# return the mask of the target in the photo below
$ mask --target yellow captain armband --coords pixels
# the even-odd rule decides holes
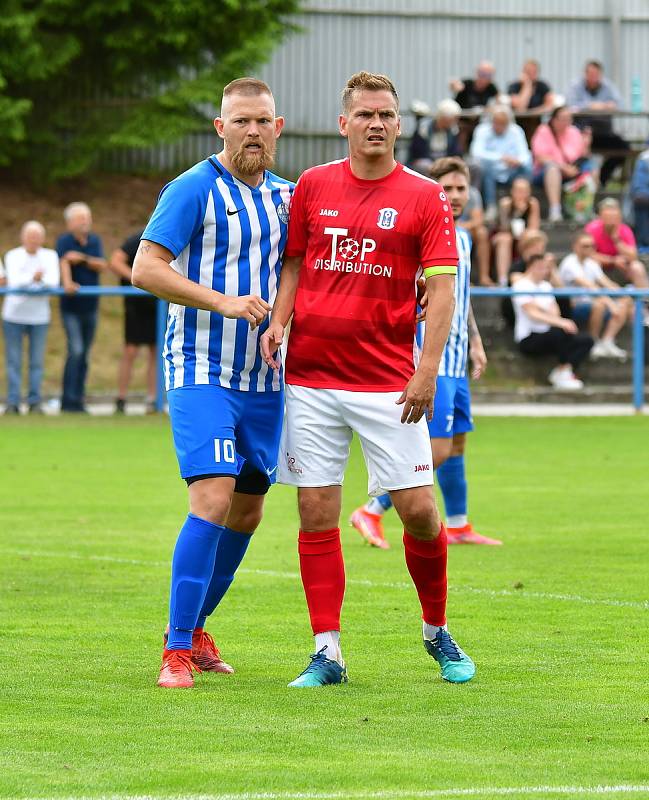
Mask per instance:
[[[434,276],[446,274],[451,275],[457,275],[457,266],[431,266],[424,268],[424,278],[429,278]]]

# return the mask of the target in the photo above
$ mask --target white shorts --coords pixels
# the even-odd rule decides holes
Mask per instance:
[[[280,483],[302,487],[321,487],[342,484],[354,431],[359,436],[368,472],[368,495],[377,496],[387,491],[433,484],[432,452],[425,416],[418,423],[406,424],[400,422],[403,407],[395,404],[401,392],[359,392],[286,385],[286,406],[279,457],[278,478]]]

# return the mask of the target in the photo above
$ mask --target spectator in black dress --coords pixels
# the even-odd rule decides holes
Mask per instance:
[[[498,96],[499,92],[493,80],[495,73],[495,66],[489,61],[481,61],[476,68],[475,78],[458,79],[452,80],[449,84],[451,91],[455,93],[455,101],[464,109],[470,109],[487,106],[489,102]]]
[[[541,114],[553,110],[554,98],[550,86],[544,81],[539,78],[540,66],[538,62],[533,59],[528,59],[524,64],[518,80],[509,84],[508,93],[511,99],[511,105],[514,112],[531,112]]]
[[[147,412],[151,413],[155,411],[156,384],[157,372],[156,322],[157,300],[153,297],[144,297],[126,296],[124,300],[125,320],[125,343],[118,374],[118,392],[115,409],[117,413],[125,413],[126,401],[134,363],[141,345],[145,346],[147,351]],[[126,239],[122,245],[111,254],[109,267],[120,279],[121,285],[131,286],[131,278],[132,266],[139,244],[143,230],[141,230]]]

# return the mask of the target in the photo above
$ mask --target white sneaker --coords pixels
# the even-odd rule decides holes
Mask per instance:
[[[553,208],[549,210],[548,221],[550,223],[555,223],[562,222],[563,218],[561,208]]]
[[[593,350],[597,349],[597,355],[593,356],[595,358],[618,358],[622,361],[626,361],[629,355],[626,350],[624,350],[620,347],[618,347],[612,339],[601,339],[594,345]]]
[[[576,377],[569,366],[558,366],[551,371],[548,377],[549,382],[558,390],[567,391],[574,391],[583,389],[584,383]]]
[[[494,223],[497,219],[498,215],[498,207],[494,204],[487,206],[484,215],[484,220],[486,224],[490,224]]]

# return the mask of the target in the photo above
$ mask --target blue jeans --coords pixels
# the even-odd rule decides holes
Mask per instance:
[[[33,405],[41,402],[41,387],[47,335],[49,324],[23,324],[10,322],[5,320],[3,324],[5,343],[7,380],[8,385],[7,398],[7,405],[19,406],[21,399],[22,367],[23,337],[27,335],[29,342],[29,385],[28,404]]]
[[[500,163],[486,160],[482,160],[481,164],[482,172],[482,190],[483,200],[486,207],[496,205],[497,203],[497,185],[506,186],[510,186],[514,179],[518,177],[524,177],[531,180],[531,171],[530,167],[520,166],[508,169],[504,180]]]
[[[82,411],[85,391],[85,384],[88,366],[88,357],[95,333],[97,321],[97,311],[93,311],[81,313],[62,311],[61,316],[67,339],[67,356],[64,369],[63,380],[63,391],[61,403],[61,409],[65,411]]]

